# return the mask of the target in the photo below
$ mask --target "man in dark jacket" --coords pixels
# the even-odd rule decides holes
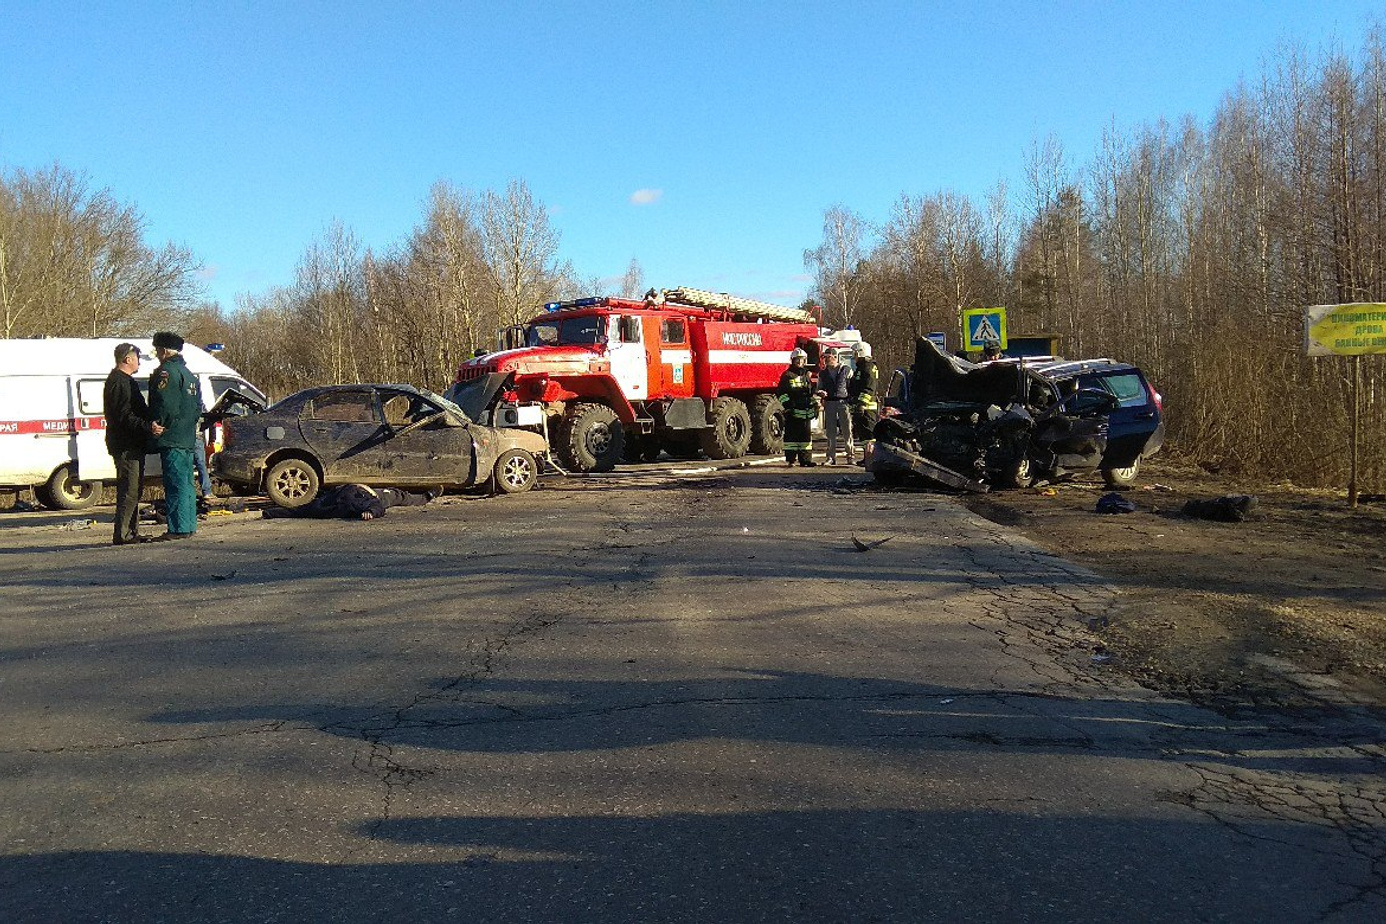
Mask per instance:
[[[152,420],[163,428],[154,441],[161,458],[168,524],[167,532],[159,540],[186,539],[196,532],[196,502],[193,453],[197,446],[197,432],[200,415],[199,382],[189,371],[181,354],[184,342],[176,333],[159,332],[152,340],[160,363],[151,378],[149,406]]]
[[[106,423],[105,442],[116,469],[116,511],[113,540],[114,545],[135,543],[148,540],[138,535],[138,507],[143,483],[145,458],[151,437],[163,430],[151,424],[148,406],[132,375],[138,370],[141,355],[139,349],[127,341],[116,346],[114,352],[116,365],[108,376],[104,386],[103,404]]]

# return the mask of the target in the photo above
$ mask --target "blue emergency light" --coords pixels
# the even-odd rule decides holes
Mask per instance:
[[[218,353],[225,350],[225,344],[217,342],[219,343],[211,343],[205,345],[204,350],[209,353]]]

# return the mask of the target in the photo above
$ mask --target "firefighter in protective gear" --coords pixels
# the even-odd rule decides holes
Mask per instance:
[[[784,450],[786,463],[792,466],[797,460],[802,467],[814,467],[811,455],[812,441],[812,423],[818,412],[818,400],[815,394],[812,373],[807,364],[807,352],[800,347],[791,352],[791,364],[781,376],[777,389],[777,396],[784,408]]]
[[[863,465],[869,460],[874,442],[873,438],[874,430],[879,418],[879,410],[877,401],[878,371],[873,359],[870,345],[864,341],[856,343],[854,350],[856,360],[854,372],[848,386],[849,399],[852,407],[853,434],[857,443],[863,447]]]

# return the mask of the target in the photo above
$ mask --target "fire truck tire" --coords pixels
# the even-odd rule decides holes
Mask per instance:
[[[624,430],[614,411],[605,405],[593,403],[581,403],[571,407],[565,418],[559,442],[559,449],[567,468],[576,472],[610,471],[624,455]]]
[[[751,428],[751,437],[749,448],[752,453],[760,455],[777,455],[783,452],[784,418],[783,407],[775,395],[759,395],[753,399],[750,410]]]
[[[713,400],[709,414],[711,427],[703,434],[703,449],[711,459],[734,459],[745,455],[751,439],[751,419],[745,404],[737,398],[722,397]]]
[[[45,484],[36,488],[35,492],[36,498],[47,508],[57,510],[81,510],[93,506],[101,499],[103,487],[101,481],[89,482],[82,482],[75,479],[73,465],[65,464],[57,469]]]

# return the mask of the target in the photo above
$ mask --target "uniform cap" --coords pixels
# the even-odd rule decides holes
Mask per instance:
[[[184,339],[180,336],[171,332],[163,331],[155,334],[153,338],[153,346],[157,349],[161,348],[173,351],[181,351],[184,346]]]

